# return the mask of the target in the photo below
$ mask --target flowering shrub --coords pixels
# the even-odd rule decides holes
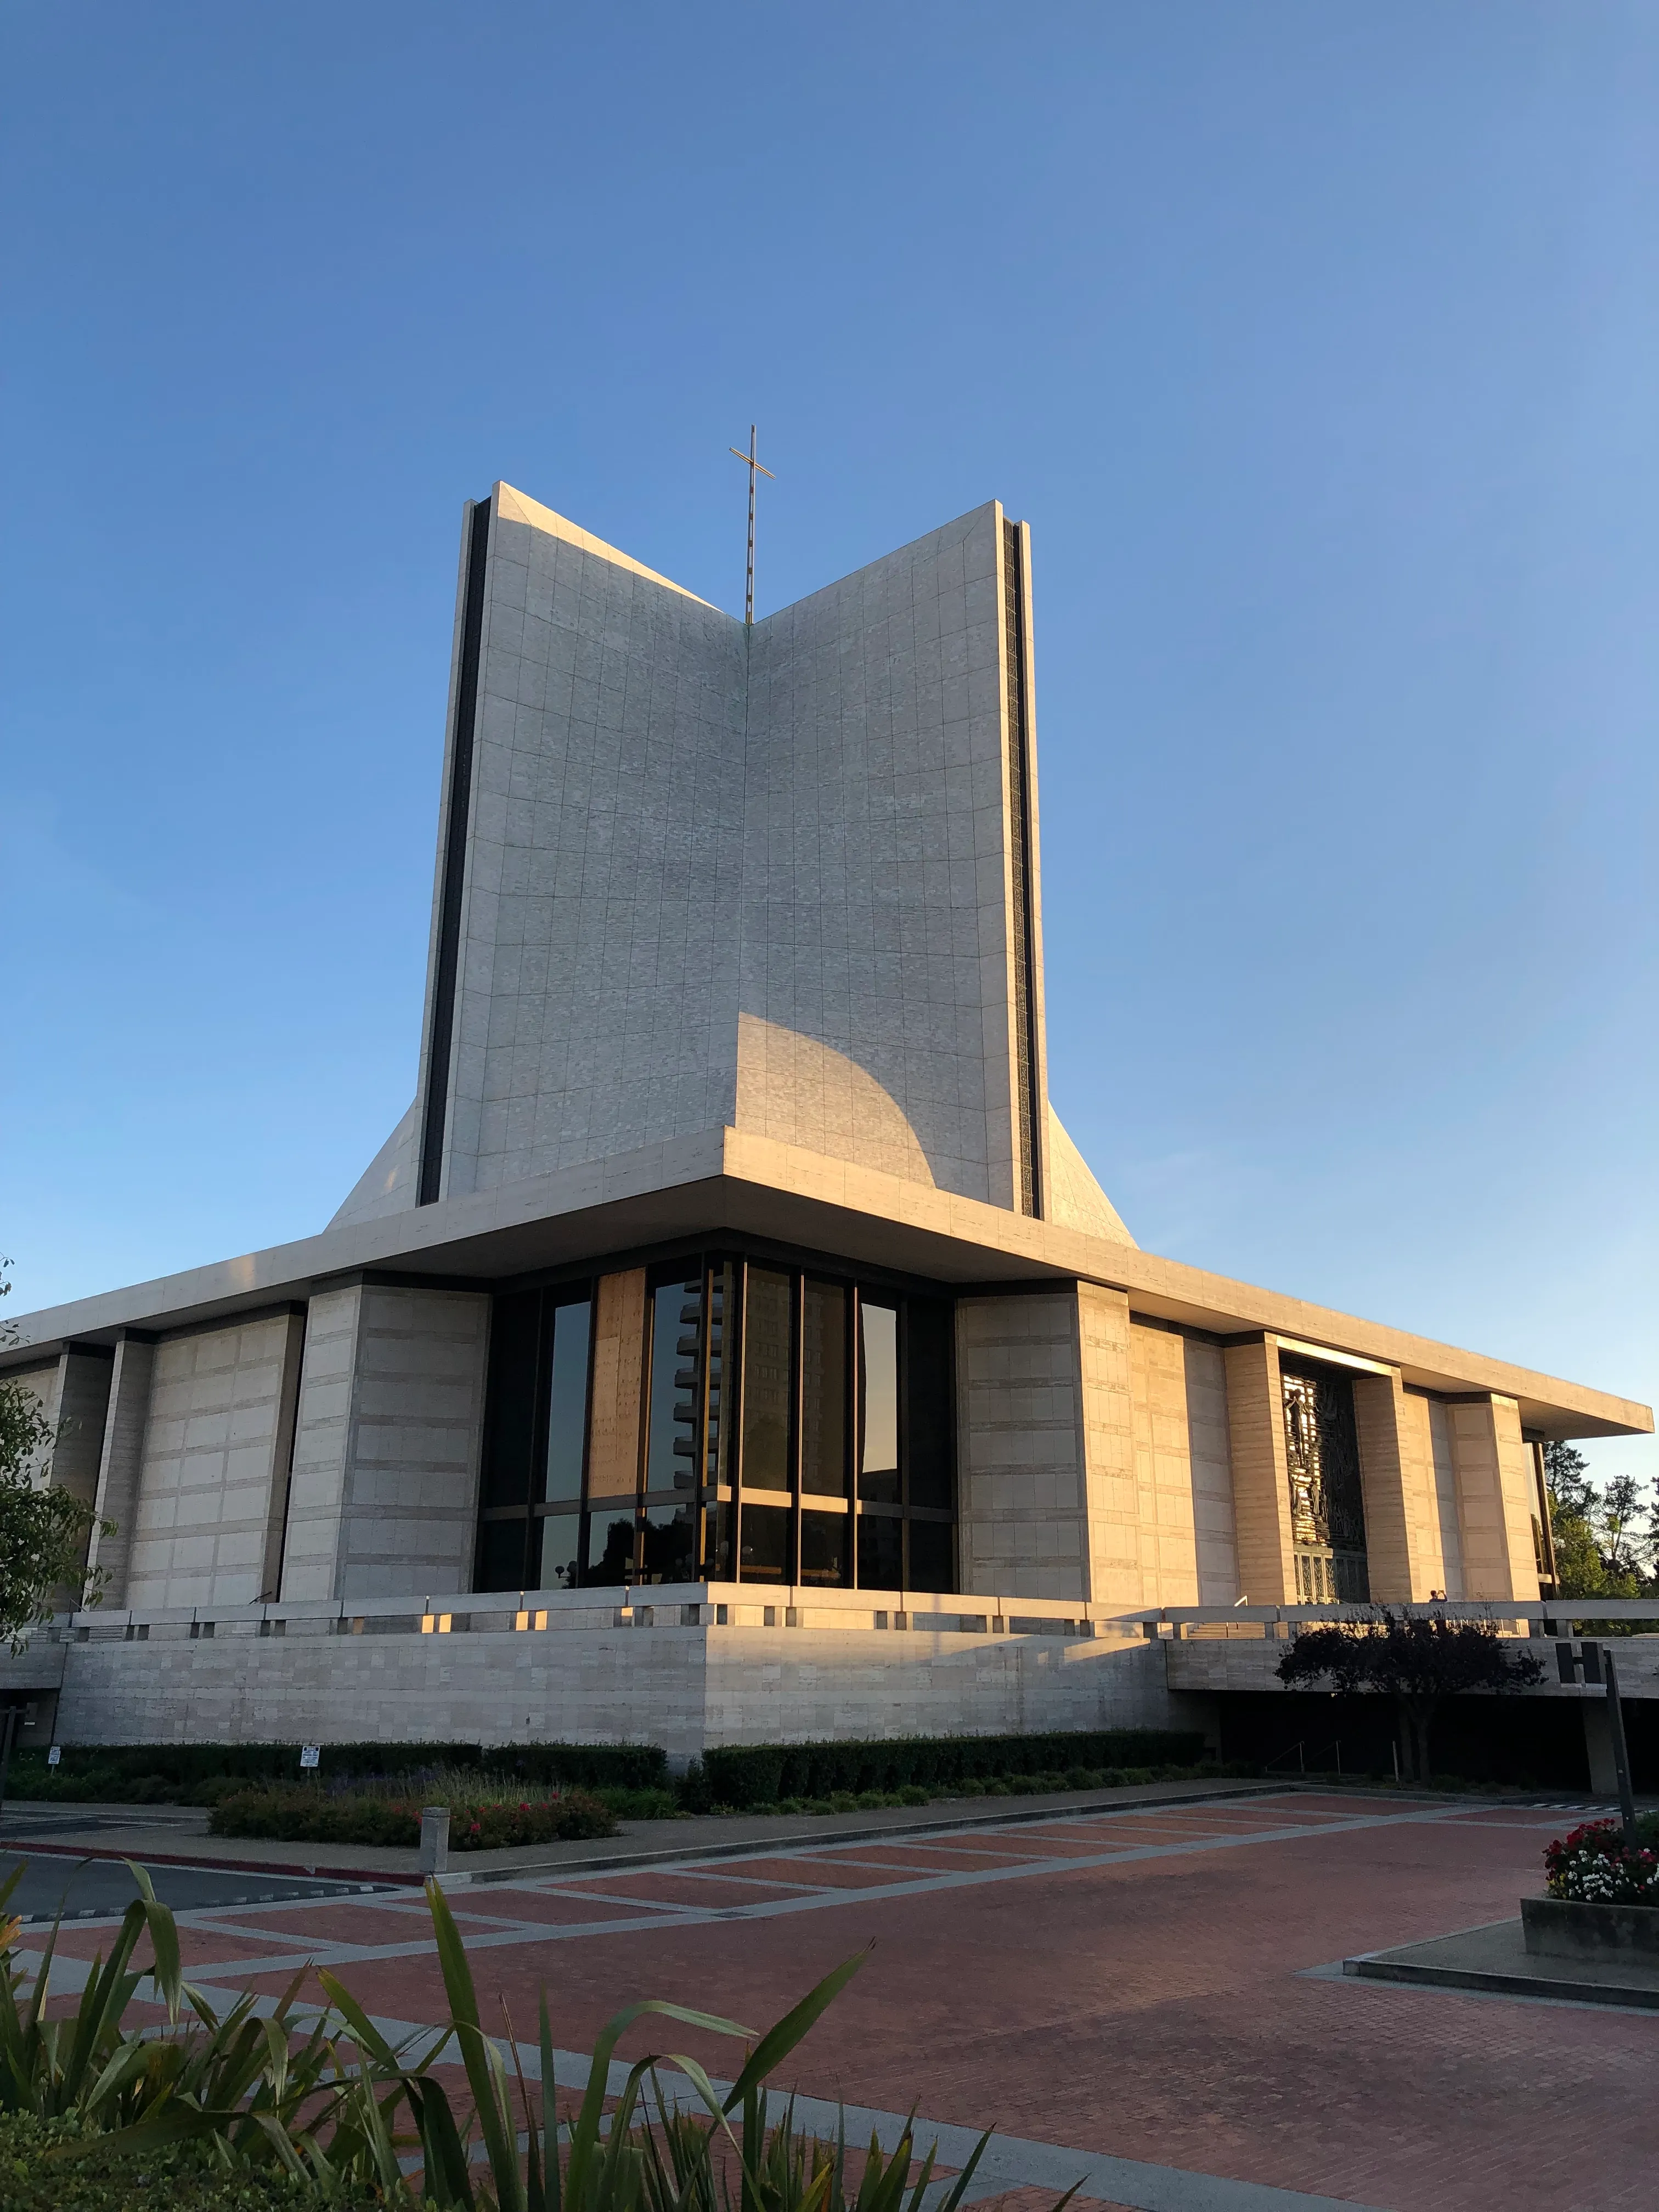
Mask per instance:
[[[446,1802],[442,1796],[403,1796],[325,1791],[314,1785],[249,1789],[223,1800],[211,1813],[210,1826],[215,1835],[413,1849],[419,1843],[421,1811],[424,1803]],[[495,1796],[472,1802],[451,1798],[450,1848],[456,1850],[489,1850],[567,1839],[587,1839],[615,1833],[616,1820],[605,1806],[584,1790],[572,1790],[514,1802]]]
[[[1608,1820],[1583,1824],[1564,1838],[1553,1840],[1545,1850],[1547,1886],[1550,1896],[1569,1901],[1659,1906],[1659,1821],[1651,1814],[1638,1822],[1638,1847],[1633,1850],[1626,1845],[1620,1824]]]

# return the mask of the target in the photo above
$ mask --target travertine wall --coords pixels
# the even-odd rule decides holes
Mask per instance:
[[[984,1734],[1071,1728],[1205,1726],[1206,1703],[1170,1695],[1158,1645],[1042,1637],[905,1634],[702,1626],[599,1627],[538,1635],[352,1635],[260,1638],[228,1633],[223,1624],[212,1639],[93,1643],[69,1651],[57,1729],[63,1742],[418,1741],[657,1742],[680,1761],[714,1744],[915,1734]]]
[[[495,489],[487,567],[441,1194],[448,1197],[726,1125],[1006,1207],[1021,1204],[1014,1044],[1014,901],[1024,878],[1015,848],[1004,570],[1014,571],[1000,507],[990,502],[749,629],[504,484]],[[1060,1152],[1055,1215],[1127,1242],[1121,1223],[1067,1141],[1050,1132],[1044,1076],[1040,872],[1034,743],[1023,799],[1029,826],[1034,1045],[1030,1127],[1042,1181],[1051,1145]],[[414,1203],[419,1113],[410,1113],[336,1217],[367,1219]]]
[[[1132,1402],[1130,1325],[1127,1297],[1121,1292],[1081,1282],[1076,1291],[1090,1574],[1084,1594],[1099,1602],[1140,1603],[1145,1601]]]
[[[1517,1597],[1537,1600],[1539,1589],[1532,1534],[1532,1473],[1528,1448],[1521,1437],[1518,1407],[1512,1399],[1496,1395],[1449,1402],[1445,1411],[1460,1505],[1465,1594],[1470,1599]]]
[[[1240,1594],[1228,1438],[1225,1371],[1221,1347],[1137,1321],[1130,1328],[1136,1505],[1142,1603],[1165,1605],[1231,1605]]]
[[[962,1300],[957,1309],[959,1548],[965,1591],[1077,1599],[1089,1596],[1090,1547],[1075,1292]]]
[[[89,1564],[104,1573],[103,1602],[112,1607],[125,1605],[156,1352],[152,1338],[125,1330],[116,1344],[98,1472],[95,1505],[100,1520],[113,1525],[107,1534],[95,1528],[90,1539]]]
[[[1218,1347],[1132,1321],[1123,1293],[1085,1282],[1063,1293],[965,1300],[957,1306],[959,1498],[963,1589],[1127,1605],[1231,1604],[1239,1595],[1223,1355]]]
[[[287,1520],[281,1595],[286,1600],[368,1597],[471,1587],[491,1301],[485,1294],[360,1284],[320,1293],[310,1302]]]
[[[744,627],[502,485],[491,526],[443,1193],[447,1197],[728,1122],[733,1085],[743,804]]]
[[[1224,1353],[1240,1595],[1256,1605],[1295,1601],[1287,1462],[1281,1382],[1276,1340],[1267,1338],[1225,1346]]]
[[[1385,1376],[1354,1375],[1352,1394],[1361,1469],[1370,1595],[1378,1602],[1413,1601],[1443,1587],[1443,1563],[1433,1468],[1425,1430],[1396,1371]]]
[[[742,1011],[852,1060],[891,1100],[936,1186],[1009,1207],[1017,1204],[1010,1011],[1012,877],[1005,752],[1000,510],[988,504],[755,625],[750,663],[741,978]],[[873,1116],[845,1111],[827,1122],[775,1048],[739,1089],[738,1127],[920,1180],[903,1146]]]
[[[169,1338],[131,1364],[134,1390],[117,1409],[131,1435],[138,1370],[151,1365],[149,1399],[127,1553],[124,1602],[134,1606],[179,1607],[246,1605],[271,1592],[274,1543],[281,1511],[303,1323],[300,1315],[285,1311],[224,1328]]]
[[[1437,1593],[1455,1601],[1466,1595],[1455,1468],[1452,1457],[1449,1407],[1419,1391],[1404,1390],[1401,1395],[1400,1417],[1407,1454],[1419,1466],[1425,1493],[1425,1527],[1419,1553],[1418,1583],[1412,1595],[1420,1601]]]

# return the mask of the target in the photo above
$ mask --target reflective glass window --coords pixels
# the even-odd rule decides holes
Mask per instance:
[[[475,1587],[481,1591],[517,1590],[526,1586],[526,1522],[517,1516],[504,1521],[487,1521],[481,1527]]]
[[[708,1351],[703,1481],[708,1487],[729,1483],[729,1419],[732,1378],[727,1370],[735,1315],[735,1268],[728,1262],[712,1267],[708,1275],[707,1323]]]
[[[642,1579],[648,1583],[688,1583],[696,1580],[695,1505],[689,1500],[678,1505],[666,1503],[647,1506],[644,1517]]]
[[[861,1499],[896,1504],[900,1500],[897,1312],[895,1307],[860,1300],[860,1393],[859,1413],[859,1495]]]
[[[741,1509],[741,1580],[777,1583],[792,1581],[790,1553],[793,1513],[789,1508],[757,1505],[745,1503]]]
[[[788,1275],[751,1267],[747,1271],[742,1329],[742,1483],[749,1487],[787,1491],[792,1488],[789,1463],[789,1419],[791,1368],[791,1285]]]
[[[486,1508],[526,1504],[531,1495],[532,1471],[538,1459],[537,1419],[541,1301],[538,1291],[496,1297],[493,1303],[489,1354],[487,1431],[481,1504]]]
[[[635,1516],[632,1500],[601,1501],[592,1508],[587,1517],[586,1555],[581,1581],[589,1586],[616,1586],[633,1579],[635,1548]]]
[[[906,1588],[922,1592],[947,1592],[954,1587],[953,1529],[949,1522],[912,1520],[908,1524],[909,1558]]]
[[[801,1487],[804,1493],[842,1497],[846,1494],[847,1295],[842,1286],[806,1280],[803,1292],[801,1406]]]
[[[902,1587],[902,1537],[904,1524],[899,1516],[866,1512],[857,1518],[858,1582],[861,1588],[896,1590]]]
[[[839,1587],[846,1583],[848,1571],[847,1550],[851,1516],[848,1514],[803,1511],[801,1518],[801,1559],[799,1579],[802,1584]]]
[[[550,1378],[544,1498],[549,1501],[580,1500],[585,1450],[592,1304],[586,1297],[580,1302],[557,1305],[551,1313]]]
[[[951,1357],[952,1310],[948,1305],[931,1300],[913,1299],[907,1302],[905,1398],[907,1458],[906,1502],[908,1506],[951,1510],[954,1507],[951,1458]]]
[[[581,1516],[574,1513],[538,1516],[531,1522],[530,1553],[524,1588],[552,1591],[577,1586]]]
[[[702,1572],[706,1579],[727,1582],[735,1578],[732,1553],[732,1534],[735,1524],[735,1509],[729,1504],[708,1504],[704,1510],[704,1550]]]
[[[659,1285],[652,1296],[648,1429],[646,1483],[650,1492],[696,1488],[696,1450],[702,1380],[702,1284],[700,1276]]]

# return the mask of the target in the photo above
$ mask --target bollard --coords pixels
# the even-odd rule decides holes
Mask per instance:
[[[421,1819],[419,1870],[422,1876],[442,1874],[447,1871],[450,1818],[450,1809],[443,1807],[428,1807],[422,1809]]]

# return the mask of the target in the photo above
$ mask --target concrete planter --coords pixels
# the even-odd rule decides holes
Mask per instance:
[[[1525,1950],[1531,1954],[1555,1958],[1649,1960],[1659,1966],[1659,1908],[1639,1905],[1587,1903],[1532,1897],[1521,1900]]]

